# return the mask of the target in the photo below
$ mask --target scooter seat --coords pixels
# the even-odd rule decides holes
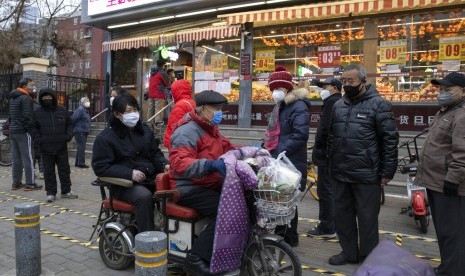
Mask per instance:
[[[167,202],[166,208],[166,212],[168,216],[169,216],[186,219],[194,219],[198,217],[199,213],[195,210],[191,208],[182,206],[177,204],[173,202]]]
[[[112,200],[113,210],[117,211],[132,212],[134,211],[134,205],[127,203],[127,202],[115,199]],[[103,200],[104,207],[108,209],[110,208],[110,200],[108,199],[104,199],[106,200]]]

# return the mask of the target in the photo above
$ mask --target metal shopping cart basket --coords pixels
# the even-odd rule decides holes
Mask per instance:
[[[258,215],[258,225],[263,228],[270,229],[274,229],[278,225],[288,225],[295,216],[297,201],[297,196],[300,190],[296,190],[290,194],[285,194],[275,190],[265,190],[261,189],[259,190],[254,190],[255,204],[257,209]]]

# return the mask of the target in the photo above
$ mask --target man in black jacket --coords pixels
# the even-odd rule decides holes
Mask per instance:
[[[380,96],[374,87],[366,82],[366,75],[365,70],[356,65],[349,65],[344,70],[341,80],[343,84],[344,97],[335,104],[332,113],[328,144],[328,152],[329,170],[336,181],[335,196],[335,213],[337,233],[343,252],[329,258],[329,264],[334,265],[340,265],[362,261],[373,249],[379,243],[378,224],[378,217],[380,206],[380,199],[381,185],[386,185],[394,176],[397,166],[397,146],[399,137],[394,116],[391,110],[391,104]]]
[[[322,113],[318,124],[314,146],[312,152],[312,160],[314,165],[318,167],[318,181],[317,192],[319,199],[319,219],[320,223],[314,228],[308,231],[308,235],[312,237],[336,238],[335,222],[334,199],[333,191],[335,184],[334,180],[327,171],[326,161],[327,153],[327,142],[332,110],[335,103],[342,98],[341,89],[342,89],[342,85],[341,81],[335,78],[330,78],[323,81],[317,82],[316,85],[324,89],[320,93],[323,100]]]
[[[24,78],[19,81],[18,87],[11,92],[9,98],[10,105],[9,109],[10,119],[10,126],[9,128],[12,147],[12,157],[13,161],[12,166],[12,190],[16,190],[24,187],[25,191],[37,190],[42,189],[42,186],[34,183],[34,173],[31,130],[32,111],[33,101],[30,94],[34,86],[34,81],[29,78]],[[26,179],[26,183],[24,186],[21,181],[23,170],[24,169]]]
[[[68,112],[63,106],[57,105],[57,99],[54,91],[50,88],[40,89],[39,98],[40,108],[34,110],[34,121],[33,119],[34,138],[40,146],[44,170],[45,187],[47,194],[47,202],[52,202],[56,200],[57,187],[57,183],[55,171],[55,164],[57,167],[61,185],[61,197],[64,198],[74,199],[78,197],[71,189],[70,170],[67,143],[71,140],[73,136],[72,132],[73,128]]]

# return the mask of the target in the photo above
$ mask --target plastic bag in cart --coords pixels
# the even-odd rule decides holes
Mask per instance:
[[[284,152],[281,152],[275,160],[271,160],[269,165],[261,168],[260,169],[257,174],[259,180],[258,189],[261,190],[270,190],[277,191],[279,196],[278,200],[280,201],[294,197],[296,191],[300,186],[301,174],[287,157]]]

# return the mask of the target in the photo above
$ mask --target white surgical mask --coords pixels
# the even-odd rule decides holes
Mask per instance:
[[[320,91],[320,95],[322,99],[323,100],[324,100],[330,96],[330,91],[326,89],[324,89]]]
[[[110,100],[110,106],[112,106],[113,101],[115,97],[111,97]]]
[[[139,120],[139,112],[134,112],[130,113],[124,114],[123,115],[122,123],[128,127],[132,128],[133,127],[136,125]]]
[[[280,102],[284,100],[285,95],[285,91],[284,91],[281,89],[275,89],[274,91],[273,89],[272,95],[273,99],[277,102]]]
[[[85,108],[89,108],[90,106],[90,102],[85,102],[84,105]]]

